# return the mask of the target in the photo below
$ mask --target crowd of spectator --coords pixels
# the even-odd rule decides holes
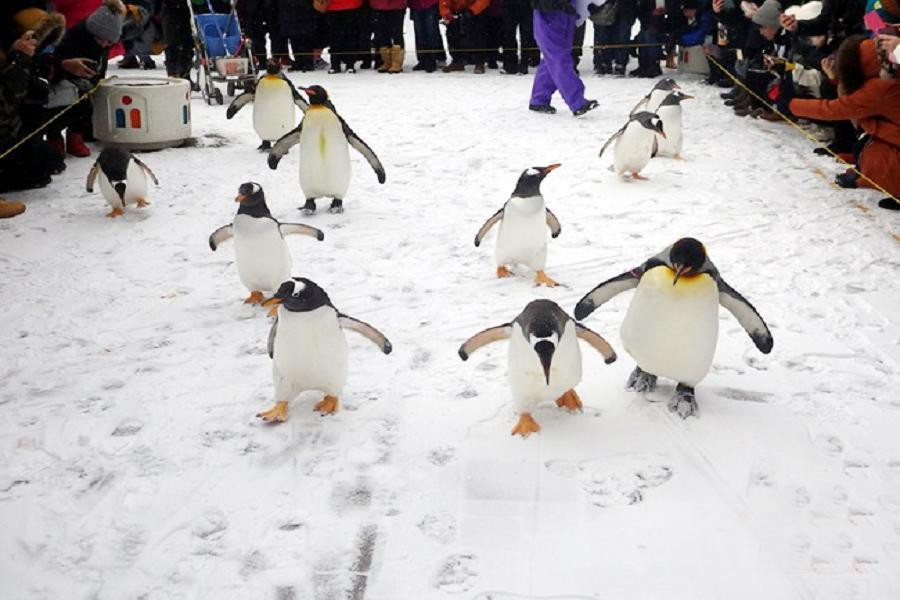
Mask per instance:
[[[819,124],[818,132],[832,132],[827,149],[857,167],[836,176],[841,187],[878,187],[894,198],[900,197],[900,82],[898,78],[900,0],[765,0],[760,4],[745,0],[548,0],[585,10],[590,18],[574,31],[571,51],[576,71],[587,39],[594,73],[603,76],[658,77],[664,65],[674,69],[679,48],[700,48],[709,59],[708,83],[728,89],[721,96],[738,116]],[[0,155],[16,148],[0,161],[0,192],[44,186],[65,168],[65,158],[91,155],[91,103],[75,101],[107,75],[111,55],[123,54],[116,68],[157,69],[153,57],[164,51],[167,75],[188,78],[195,59],[190,12],[231,12],[232,5],[223,0],[111,0],[6,0],[0,13]],[[398,74],[407,62],[404,23],[411,19],[415,43],[414,72],[496,71],[510,75],[525,75],[541,61],[533,27],[533,0],[238,0],[236,10],[258,61],[277,60],[289,71],[355,72],[357,68]],[[0,200],[0,218],[20,213],[25,206]],[[900,207],[890,196],[879,203],[886,208]],[[43,127],[40,134],[24,140],[26,134]]]

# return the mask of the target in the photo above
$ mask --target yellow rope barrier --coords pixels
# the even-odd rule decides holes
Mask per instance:
[[[899,204],[900,200],[891,194],[879,184],[863,173],[852,164],[847,162],[820,141],[789,118],[776,108],[754,92],[711,56],[707,55],[707,59],[731,79],[741,88],[775,113],[817,146],[823,149],[840,163],[850,168],[862,178],[869,182],[873,187]]]
[[[657,47],[661,47],[665,45],[664,43],[630,43],[628,44],[603,44],[583,46],[572,46],[571,50],[580,49],[611,49]],[[328,56],[360,55],[365,54],[372,56],[377,54],[370,49],[364,49],[355,51],[327,52]],[[322,54],[321,52],[295,52],[291,53],[276,53],[272,54],[273,57],[280,56],[318,56]],[[490,52],[499,51],[500,47],[494,48],[460,48],[455,50],[459,52]],[[416,54],[444,53],[445,49],[416,49]],[[540,51],[540,47],[525,47],[518,50],[525,51]]]

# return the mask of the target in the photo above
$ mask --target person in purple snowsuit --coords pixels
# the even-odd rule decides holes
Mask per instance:
[[[529,107],[533,111],[552,114],[557,110],[550,105],[551,96],[557,89],[575,116],[580,116],[599,105],[595,100],[587,100],[584,96],[584,84],[575,68],[571,52],[575,30],[579,19],[575,4],[580,0],[532,0],[533,8],[534,37],[543,55],[535,75]]]

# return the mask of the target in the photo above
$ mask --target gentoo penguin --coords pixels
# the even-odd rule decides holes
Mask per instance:
[[[711,365],[718,337],[718,308],[720,304],[735,316],[761,352],[768,355],[773,345],[773,338],[767,326],[754,307],[722,279],[700,242],[692,238],[682,238],[641,265],[600,284],[579,301],[575,309],[575,318],[582,320],[606,301],[627,290],[637,288],[621,327],[621,338],[625,349],[638,363],[628,380],[627,388],[642,392],[654,389],[659,375],[678,381],[675,396],[669,401],[668,408],[685,418],[698,412],[693,389],[706,375]]]
[[[286,76],[282,73],[279,61],[269,60],[266,66],[266,74],[260,77],[254,88],[239,95],[233,100],[226,112],[227,119],[231,119],[246,104],[253,102],[253,125],[257,135],[263,140],[258,150],[267,150],[271,148],[271,143],[277,140],[295,127],[295,106],[305,113],[309,105]]]
[[[343,213],[343,200],[348,189],[351,175],[351,167],[348,144],[362,154],[373,168],[380,183],[384,184],[386,176],[383,166],[375,154],[351,129],[338,113],[321,86],[316,85],[304,90],[309,97],[310,105],[299,126],[279,139],[269,154],[268,163],[271,169],[276,169],[281,158],[296,144],[300,143],[300,184],[306,200],[302,209],[305,214],[313,214],[316,210],[316,197],[332,197],[329,213]]]
[[[236,199],[239,205],[234,222],[219,228],[209,236],[209,246],[214,252],[222,242],[233,237],[235,242],[235,253],[238,272],[242,282],[251,293],[244,303],[259,304],[263,302],[263,292],[273,292],[291,276],[292,259],[283,236],[293,234],[308,235],[320,241],[324,240],[324,233],[316,228],[297,223],[280,223],[271,214],[266,202],[264,192],[258,183],[248,182],[240,185]]]
[[[277,319],[273,324],[268,337],[268,354],[273,360],[273,377],[276,403],[272,409],[256,415],[269,423],[286,421],[288,402],[304,391],[320,391],[325,394],[324,399],[315,405],[315,410],[325,414],[336,413],[339,408],[339,398],[346,382],[348,366],[348,348],[342,329],[348,329],[363,335],[376,344],[384,354],[390,354],[393,346],[383,334],[370,325],[340,313],[334,306],[325,291],[310,279],[295,277],[282,283],[275,294],[264,305],[277,305]]]
[[[94,184],[99,175],[100,191],[112,209],[106,216],[112,218],[123,215],[126,204],[135,204],[139,209],[148,205],[147,196],[148,187],[147,176],[151,178],[155,185],[159,184],[157,178],[147,165],[124,149],[111,147],[103,149],[89,172],[86,181],[86,191],[93,192]]]
[[[484,330],[467,340],[457,351],[464,362],[475,351],[486,344],[505,339],[510,339],[508,355],[508,376],[519,419],[511,434],[525,437],[541,429],[531,414],[540,402],[555,401],[558,406],[573,411],[582,410],[582,404],[574,389],[581,381],[581,353],[576,338],[582,339],[602,354],[608,365],[616,360],[616,353],[602,336],[576,322],[555,303],[549,300],[534,300],[511,322]]]
[[[664,78],[657,82],[653,89],[637,103],[630,113],[632,115],[641,111],[656,112],[663,100],[671,91],[680,89],[679,85],[671,78]]]
[[[623,177],[630,172],[633,179],[646,180],[647,178],[640,175],[640,171],[644,168],[657,151],[656,134],[666,137],[663,127],[663,122],[656,113],[644,112],[639,112],[632,115],[627,123],[606,142],[599,153],[600,158],[611,143],[615,142],[614,151],[614,170]]]
[[[555,215],[546,207],[540,191],[540,185],[543,179],[561,164],[553,164],[546,167],[532,167],[522,172],[510,199],[492,216],[483,224],[476,235],[474,243],[476,247],[480,246],[482,240],[492,227],[499,222],[500,226],[495,253],[497,264],[497,277],[508,277],[513,274],[506,265],[519,264],[525,265],[536,271],[535,284],[553,287],[558,284],[544,273],[547,253],[547,227],[554,239],[561,233],[561,226]]]
[[[682,133],[682,114],[681,101],[694,98],[678,90],[674,90],[665,97],[656,112],[663,124],[665,131],[665,136],[658,136],[656,140],[658,147],[658,155],[674,157],[681,160],[681,154],[683,138]]]

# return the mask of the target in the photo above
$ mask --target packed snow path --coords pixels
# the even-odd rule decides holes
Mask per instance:
[[[298,84],[324,84],[350,125],[382,157],[389,178],[383,187],[357,154],[345,214],[301,218],[296,148],[271,172],[258,152],[249,108],[227,122],[222,108],[193,103],[195,146],[142,155],[161,180],[147,208],[110,221],[102,196],[83,191],[91,159],[74,159],[50,188],[22,194],[29,211],[0,225],[0,277],[3,293],[0,435],[0,595],[5,599],[241,598],[291,600],[780,599],[886,600],[900,597],[900,260],[894,216],[860,209],[878,197],[871,192],[834,190],[826,179],[837,169],[787,126],[736,118],[718,102],[718,91],[685,78],[684,89],[699,99],[685,104],[685,160],[654,159],[644,172],[650,182],[619,182],[596,152],[653,82],[588,77],[588,94],[602,105],[584,118],[540,115],[524,110],[532,77],[363,74],[291,78]],[[516,419],[505,382],[506,343],[489,346],[463,364],[455,350],[471,333],[510,320],[533,297],[553,298],[567,311],[595,284],[636,265],[685,234],[701,238],[725,279],[757,306],[776,338],[772,355],[761,355],[732,316],[722,309],[720,341],[712,371],[697,389],[700,418],[681,421],[665,408],[675,385],[667,380],[646,397],[623,390],[633,364],[617,337],[631,293],[616,299],[587,319],[620,353],[611,367],[585,345],[584,414],[570,415],[548,405],[536,412],[543,431],[525,440],[508,435]],[[385,331],[396,350],[387,357],[352,332],[350,377],[339,415],[323,418],[312,412],[315,394],[293,401],[288,423],[268,427],[253,416],[272,402],[271,363],[265,351],[270,322],[263,310],[245,305],[230,243],[210,253],[206,236],[233,217],[237,186],[248,179],[262,184],[275,216],[309,223],[326,231],[324,243],[290,237],[296,272],[320,282],[338,308]],[[493,232],[478,250],[471,244],[479,225],[506,201],[524,167],[563,164],[542,185],[547,202],[562,222],[562,236],[550,242],[547,273],[564,286],[534,289],[531,274],[494,279]]]

